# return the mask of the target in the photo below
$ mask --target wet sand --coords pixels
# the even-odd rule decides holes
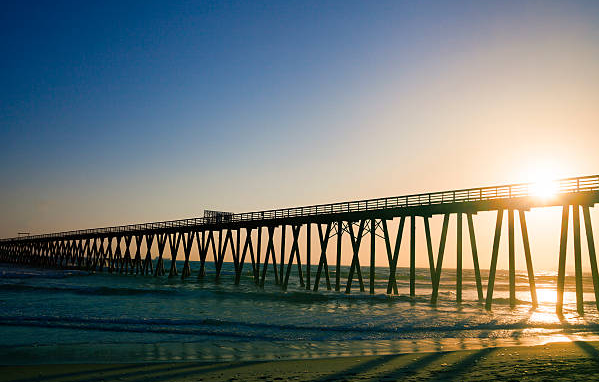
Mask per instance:
[[[139,364],[84,364],[0,366],[0,381],[208,381],[357,381],[487,381],[491,380],[510,381],[599,381],[599,342],[587,342],[577,341],[526,347],[505,347],[463,351],[320,359],[213,363],[190,363],[186,362]]]

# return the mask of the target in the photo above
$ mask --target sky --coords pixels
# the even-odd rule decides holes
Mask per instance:
[[[204,209],[246,211],[528,181],[542,174],[553,178],[598,174],[599,107],[599,2],[593,1],[284,1],[219,2],[131,1],[71,2],[57,1],[11,1],[2,4],[0,23],[0,237],[13,237],[19,232],[43,233],[83,228],[201,216]],[[536,263],[542,270],[556,268],[560,210],[530,211],[531,239]],[[488,264],[494,218],[480,213],[481,264]],[[423,252],[417,265],[428,266]]]

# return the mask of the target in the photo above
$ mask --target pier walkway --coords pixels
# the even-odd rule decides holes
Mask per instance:
[[[342,290],[341,271],[342,235],[350,235],[352,260],[344,291],[350,293],[355,278],[364,293],[367,278],[370,293],[374,293],[376,242],[384,241],[389,269],[387,292],[397,294],[396,269],[405,223],[409,218],[410,256],[410,295],[415,297],[416,219],[423,219],[432,286],[431,303],[437,301],[450,216],[456,215],[457,236],[456,299],[459,304],[462,298],[462,275],[463,219],[466,218],[479,300],[491,309],[503,219],[506,211],[508,220],[509,292],[511,305],[515,306],[515,246],[514,215],[518,212],[533,306],[537,304],[534,274],[526,222],[526,212],[532,208],[562,206],[562,224],[558,262],[558,298],[556,310],[562,312],[569,217],[572,213],[577,305],[579,313],[583,314],[580,215],[582,211],[584,223],[597,306],[599,310],[599,280],[593,234],[589,209],[599,202],[599,175],[560,179],[546,184],[527,183],[437,192],[242,213],[206,211],[204,217],[15,237],[0,240],[0,262],[41,267],[74,268],[97,272],[111,272],[187,278],[192,276],[189,261],[194,246],[199,256],[201,267],[196,277],[205,278],[205,263],[208,257],[214,260],[218,280],[225,257],[229,255],[235,266],[234,282],[239,283],[247,257],[251,262],[251,273],[257,285],[264,286],[269,265],[273,267],[273,283],[286,290],[295,264],[301,287],[317,291],[323,278],[328,289]],[[473,215],[481,211],[497,211],[490,270],[485,298],[480,273]],[[444,215],[439,244],[435,252],[432,244],[429,220],[434,215]],[[365,236],[370,236],[370,259],[369,274],[364,277],[358,256]],[[329,270],[327,252],[333,247],[328,245],[333,238],[336,245],[335,270]],[[398,230],[393,247],[387,222],[399,218]],[[312,262],[312,234],[318,234],[315,262]],[[181,254],[185,260],[183,268],[178,270],[176,259]],[[300,252],[305,254],[306,264],[303,268],[300,261]],[[262,260],[262,239],[268,243]],[[286,254],[286,239],[291,241],[290,253]],[[171,259],[167,272],[165,264],[166,255]]]

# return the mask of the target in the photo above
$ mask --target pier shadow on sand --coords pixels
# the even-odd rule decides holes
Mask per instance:
[[[275,382],[288,380],[325,382],[342,381],[375,381],[386,382],[402,380],[443,381],[460,381],[473,376],[491,378],[500,376],[512,378],[518,375],[526,364],[521,364],[517,370],[510,366],[511,355],[522,350],[512,352],[510,347],[504,347],[454,352],[413,353],[373,356],[333,358],[307,360],[226,362],[220,363],[187,362],[177,363],[145,363],[116,365],[105,364],[87,365],[83,364],[57,365],[0,366],[0,381],[23,382],[92,382],[115,381],[148,381],[152,382],[181,381],[224,381],[228,382],[257,381]],[[546,353],[542,361],[536,361],[536,349],[534,354],[529,353],[526,357],[532,356],[530,370],[536,370],[534,365],[545,365],[538,376],[542,378],[548,377],[564,366],[578,368],[581,361],[567,365],[555,359],[564,353]],[[586,368],[581,371],[598,370],[599,351],[593,344],[573,339],[572,344],[583,351]]]
[[[122,381],[151,381],[155,382],[172,381],[211,380],[216,377],[220,380],[224,371],[229,375],[235,370],[239,370],[239,377],[230,377],[229,381],[243,381],[242,373],[250,373],[256,380],[279,381],[286,379],[284,374],[278,374],[275,362],[266,372],[262,367],[265,362],[259,361],[208,364],[202,363],[135,364],[118,366],[110,365],[72,365],[66,366],[77,370],[70,372],[54,372],[65,366],[59,365],[30,366],[35,371],[27,370],[27,366],[21,366],[23,373],[29,376],[22,378],[9,378],[19,366],[0,367],[0,381],[23,382],[54,382],[58,381],[87,382],[98,382],[115,380]],[[479,359],[492,353],[496,349],[489,348],[475,351],[464,358],[457,359],[454,363],[438,365],[441,359],[451,353],[447,352],[424,353],[416,354],[387,355],[368,357],[363,361],[355,360],[358,364],[349,368],[336,369],[328,373],[324,371],[311,381],[322,382],[364,380],[375,381],[393,381],[416,375],[423,376],[422,380],[443,381],[458,380],[461,375],[472,367]]]

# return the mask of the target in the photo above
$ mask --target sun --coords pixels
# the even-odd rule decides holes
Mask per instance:
[[[556,174],[550,170],[548,166],[537,166],[534,170],[529,172],[528,178],[529,182],[529,194],[534,197],[547,200],[556,197],[559,190],[559,184],[556,180]]]
[[[529,191],[531,195],[543,199],[550,199],[556,196],[558,192],[558,185],[556,181],[548,179],[542,179],[532,182],[529,187]]]

